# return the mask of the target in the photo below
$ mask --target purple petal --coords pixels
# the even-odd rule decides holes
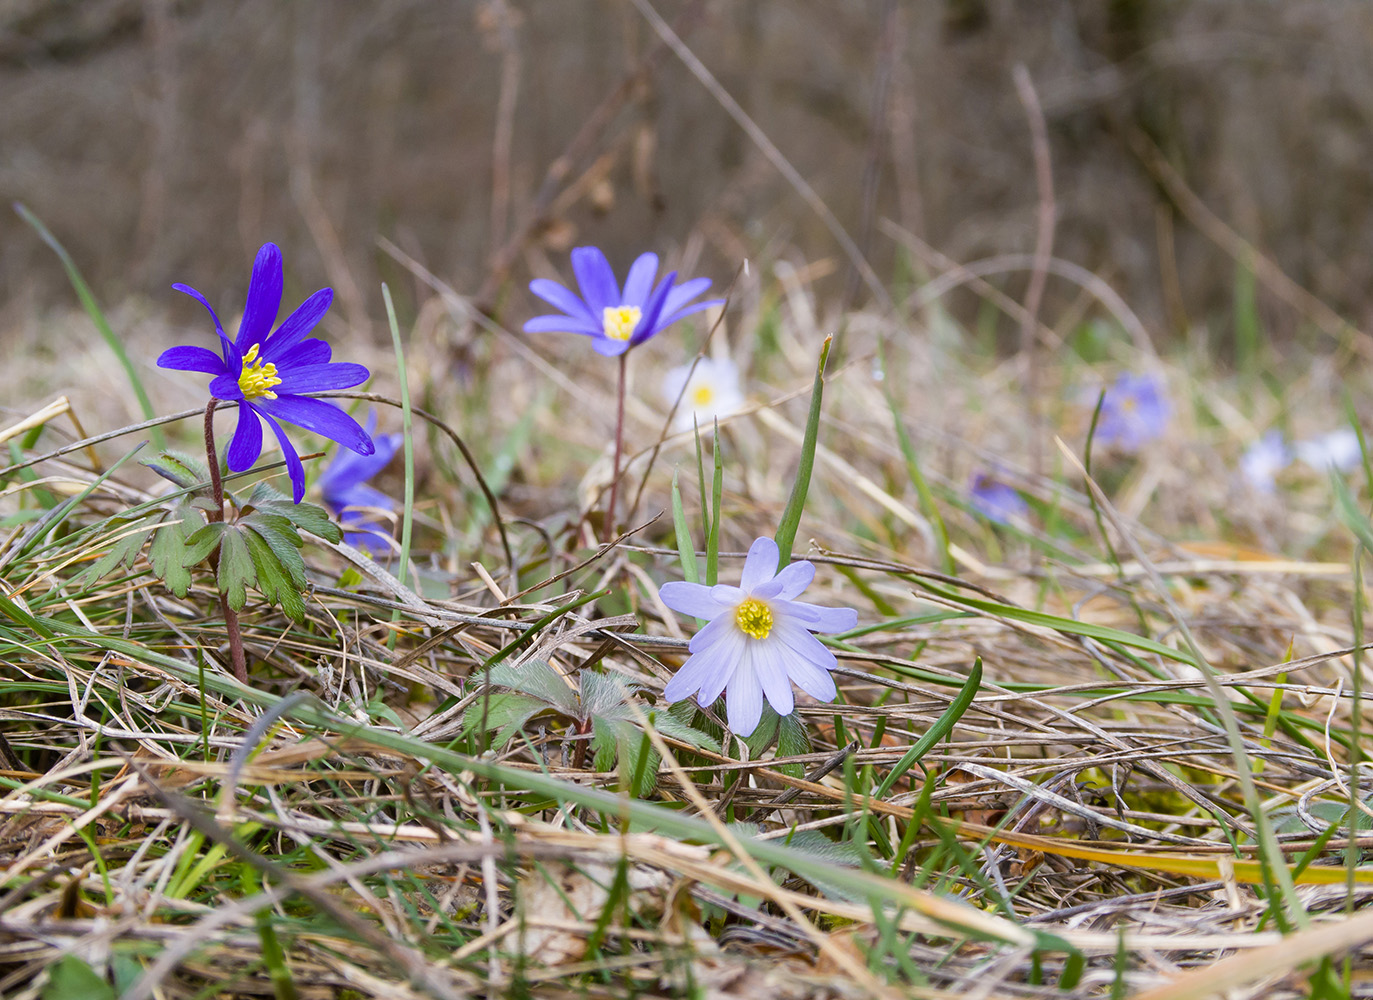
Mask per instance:
[[[305,489],[305,478],[303,466],[294,447],[285,431],[276,420],[266,413],[262,413],[263,419],[268,423],[278,440],[287,468],[292,487],[293,502],[299,504],[303,498]]]
[[[165,350],[157,359],[157,366],[173,370],[192,371],[218,375],[226,372],[226,366],[221,356],[205,348],[196,346],[178,346]]]
[[[269,338],[263,349],[263,357],[274,362],[279,356],[305,338],[318,324],[332,302],[333,292],[332,288],[324,288],[315,292],[293,311],[277,330]]]
[[[613,357],[619,356],[629,349],[632,341],[618,340],[602,336],[596,336],[592,342],[593,349],[604,356]]]
[[[738,628],[733,614],[724,614],[714,618],[701,628],[691,640],[688,647],[692,653],[702,652],[721,640],[723,634],[733,632],[742,637],[743,633]]]
[[[578,247],[571,252],[572,265],[584,300],[593,319],[600,317],[604,308],[620,305],[619,290],[609,263],[601,250],[595,247]]]
[[[714,307],[724,305],[725,299],[712,299],[693,304],[674,311],[665,304],[662,315],[659,321],[659,326],[664,329],[689,315]]]
[[[829,670],[838,664],[833,653],[808,632],[784,622],[775,627],[768,637],[786,649],[784,664],[790,680],[812,697],[825,702],[832,701],[838,693]]]
[[[702,683],[697,695],[698,703],[704,707],[712,704],[718,699],[733,676],[744,655],[744,647],[749,639],[736,628],[727,628],[717,633],[713,642],[698,655],[707,656],[711,662],[717,665],[717,669]]]
[[[303,366],[328,364],[332,357],[332,349],[327,342],[317,339],[308,339],[282,352],[274,353],[270,360],[282,371]]]
[[[569,316],[596,324],[597,318],[587,304],[569,289],[557,282],[547,279],[536,279],[528,285],[532,293]]]
[[[230,362],[230,352],[232,348],[232,343],[225,333],[222,325],[213,308],[208,301],[200,292],[188,285],[178,283],[173,285],[173,289],[193,297],[210,313],[220,340],[226,364],[232,369]]]
[[[773,581],[782,584],[776,596],[779,600],[792,601],[802,593],[813,580],[815,573],[815,566],[808,561],[802,560],[791,563],[780,571]]]
[[[630,345],[635,346],[650,339],[665,328],[660,321],[665,300],[671,289],[672,282],[675,278],[675,272],[670,272],[654,290],[642,308],[642,315],[630,340]]]
[[[713,650],[692,655],[664,687],[664,698],[668,703],[683,700],[705,687],[718,692],[723,689],[733,671],[734,663]],[[703,707],[708,707],[714,699],[698,698]]]
[[[703,276],[683,282],[672,289],[668,295],[664,307],[664,315],[671,315],[678,312],[690,301],[706,291],[711,286],[711,280]],[[699,303],[697,307],[705,307],[712,303]],[[718,302],[724,300],[713,300]]]
[[[226,461],[229,469],[236,472],[244,471],[251,468],[256,462],[261,454],[263,438],[260,418],[251,405],[240,405],[236,429],[226,453]]]
[[[277,419],[291,423],[341,444],[363,455],[370,455],[376,450],[372,440],[355,420],[339,407],[327,401],[292,395],[281,395],[276,400],[263,398],[254,401],[255,407]]]
[[[750,642],[747,648],[750,653],[753,667],[765,696],[779,716],[789,715],[794,710],[794,698],[786,668],[786,647],[764,639]]]
[[[651,252],[640,255],[634,262],[629,271],[621,298],[623,304],[643,307],[652,291],[659,261],[657,255]]]
[[[755,730],[761,717],[763,690],[751,663],[746,659],[739,664],[727,686],[727,712],[730,729],[739,736],[749,736]]]
[[[829,608],[798,601],[779,601],[773,605],[775,612],[798,622],[811,631],[826,632],[844,632],[856,627],[858,618],[857,611],[851,608]]]
[[[209,388],[211,395],[218,399],[229,401],[236,401],[244,399],[243,393],[239,383],[238,377],[230,374],[224,374],[212,379]]]
[[[678,613],[709,620],[729,611],[730,605],[713,596],[713,588],[698,584],[681,581],[665,583],[660,589],[660,597],[665,605]]]
[[[755,588],[771,580],[776,576],[780,552],[775,540],[767,537],[759,537],[750,548],[741,573],[740,589],[751,595]]]
[[[288,393],[292,394],[325,391],[350,387],[366,381],[371,374],[365,366],[353,363],[330,363],[326,364],[299,366],[288,369],[279,368],[277,373],[282,382],[273,389],[280,394]]]
[[[584,319],[558,315],[546,315],[529,319],[522,328],[525,333],[573,333],[594,336],[603,335],[603,326]]]
[[[256,256],[243,317],[235,342],[241,351],[246,352],[255,344],[261,344],[267,339],[279,311],[283,287],[283,272],[281,251],[275,244],[268,242],[261,247]]]
[[[362,512],[394,511],[397,505],[390,497],[373,487],[363,484],[353,484],[345,491],[325,495],[326,502],[336,509],[346,514],[345,520],[351,523],[360,523],[364,520],[376,521],[375,516],[369,517]]]

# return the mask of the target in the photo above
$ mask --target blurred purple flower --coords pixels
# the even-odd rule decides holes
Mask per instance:
[[[1343,427],[1304,442],[1298,442],[1295,447],[1296,457],[1319,472],[1332,468],[1341,472],[1348,472],[1357,466],[1362,459],[1362,452],[1358,435],[1352,428]]]
[[[632,265],[622,290],[603,252],[595,247],[578,247],[571,252],[572,267],[581,293],[580,297],[556,281],[538,278],[530,283],[531,292],[559,310],[561,314],[538,316],[523,325],[526,333],[567,332],[591,336],[593,349],[605,356],[617,356],[652,337],[687,315],[723,303],[723,299],[689,303],[711,286],[710,278],[696,278],[674,287],[675,271],[654,285],[659,259],[653,252],[640,255]]]
[[[389,552],[392,533],[388,523],[380,514],[393,511],[396,505],[390,497],[367,484],[367,480],[378,474],[391,460],[404,441],[401,433],[375,435],[377,419],[374,411],[369,411],[364,429],[375,445],[375,452],[365,456],[346,450],[340,450],[318,481],[325,503],[338,518],[348,544],[378,554]]]
[[[1013,519],[1025,517],[1029,511],[1028,505],[1019,492],[983,473],[975,473],[972,478],[970,492],[972,506],[988,520],[1001,524],[1007,524]]]
[[[1104,447],[1114,447],[1126,452],[1135,452],[1147,442],[1162,436],[1171,413],[1162,379],[1156,375],[1123,373],[1106,389],[1094,442]]]
[[[857,611],[849,608],[825,608],[795,600],[813,580],[815,569],[809,561],[796,561],[778,572],[779,549],[774,540],[765,537],[755,540],[745,561],[739,587],[720,584],[712,587],[688,582],[669,582],[659,590],[663,603],[676,612],[710,620],[690,641],[691,656],[663,690],[666,702],[680,701],[696,693],[698,703],[707,707],[726,692],[729,727],[738,735],[749,736],[759,724],[764,696],[779,715],[789,715],[794,710],[793,682],[818,700],[830,702],[838,693],[829,671],[836,666],[836,657],[811,632],[841,632],[857,626]]]
[[[321,319],[332,299],[332,289],[324,288],[311,295],[273,331],[283,292],[282,256],[276,244],[266,243],[257,253],[243,316],[236,339],[230,341],[212,307],[202,294],[183,283],[172,286],[198,300],[210,313],[219,337],[222,356],[200,346],[177,346],[164,351],[156,363],[162,368],[201,372],[214,376],[208,389],[215,399],[239,402],[238,423],[225,457],[230,471],[249,470],[261,454],[263,439],[261,424],[265,420],[278,439],[287,465],[296,504],[302,500],[305,486],[303,465],[279,421],[290,423],[337,442],[362,455],[372,455],[374,446],[366,431],[337,405],[301,394],[352,387],[371,377],[367,368],[357,363],[331,363],[331,347],[320,339],[305,339]]]
[[[1275,491],[1275,477],[1292,462],[1293,450],[1286,442],[1282,433],[1276,429],[1271,429],[1247,449],[1241,459],[1240,466],[1241,475],[1249,485],[1260,492],[1271,493]]]

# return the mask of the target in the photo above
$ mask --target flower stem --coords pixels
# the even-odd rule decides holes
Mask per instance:
[[[223,521],[224,494],[214,436],[213,417],[218,400],[212,398],[207,405],[204,423],[204,436],[214,509],[207,514],[207,520],[211,523]],[[230,648],[232,668],[236,678],[245,685],[249,683],[246,667],[246,661],[237,613],[229,606],[225,595],[221,589],[219,596],[220,608],[225,621]],[[212,568],[217,574],[219,555],[217,548],[210,558]]]
[[[605,520],[605,540],[608,544],[615,536],[615,517],[622,451],[628,350],[619,356],[617,395],[617,406],[614,454],[612,468],[612,476]]]

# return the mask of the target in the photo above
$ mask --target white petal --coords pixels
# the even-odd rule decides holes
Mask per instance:
[[[746,593],[752,593],[753,589],[773,579],[777,572],[777,566],[780,554],[777,544],[771,538],[760,537],[751,546],[741,573],[740,588]]]
[[[784,616],[812,631],[827,632],[841,632],[849,630],[857,626],[858,616],[856,610],[851,608],[828,608],[799,601],[775,601],[772,605],[774,613]]]
[[[664,689],[664,699],[669,703],[683,700],[704,687],[714,690],[725,687],[733,668],[732,662],[723,662],[712,648],[703,653],[690,656],[686,662],[668,682]],[[713,702],[713,698],[704,704]]]
[[[698,695],[698,702],[704,707],[711,705],[718,699],[728,683],[736,673],[742,657],[746,637],[735,628],[720,633],[719,637],[706,652],[716,669],[707,680],[702,682]]]
[[[750,642],[747,648],[751,655],[752,665],[767,699],[779,716],[789,715],[794,710],[794,699],[786,666],[788,658],[786,646],[766,639]]]
[[[808,694],[821,701],[832,701],[836,696],[837,692],[830,670],[838,664],[833,653],[811,634],[795,627],[775,628],[769,638],[776,637],[778,643],[785,646],[785,669],[790,680]]]
[[[762,688],[750,663],[745,661],[740,663],[728,685],[727,696],[727,713],[730,729],[739,736],[750,736],[756,728],[761,716],[763,695]]]
[[[782,585],[777,596],[782,600],[791,601],[800,595],[811,583],[815,574],[815,566],[808,561],[803,560],[790,563],[777,574],[776,578]]]

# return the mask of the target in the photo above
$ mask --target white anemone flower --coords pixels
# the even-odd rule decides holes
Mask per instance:
[[[681,397],[671,427],[675,432],[691,430],[696,424],[704,431],[709,429],[716,418],[723,418],[740,410],[745,402],[741,389],[738,369],[734,362],[727,359],[715,360],[703,356],[694,366],[690,363],[673,369],[665,374],[662,385],[662,394],[669,408]]]
[[[1362,456],[1358,435],[1352,428],[1343,427],[1309,440],[1297,443],[1295,447],[1296,457],[1319,472],[1332,468],[1342,472],[1348,472],[1361,462]]]
[[[761,537],[749,549],[738,586],[670,582],[660,587],[662,602],[676,612],[710,620],[689,643],[691,656],[664,689],[665,701],[676,702],[695,694],[700,705],[709,706],[724,692],[730,729],[740,736],[751,735],[760,721],[764,696],[780,717],[794,710],[792,683],[822,702],[833,701],[837,692],[830,671],[837,665],[835,656],[812,632],[842,632],[856,627],[858,618],[855,608],[824,608],[795,600],[811,582],[816,570],[809,561],[797,561],[778,571],[779,548],[771,538]]]

